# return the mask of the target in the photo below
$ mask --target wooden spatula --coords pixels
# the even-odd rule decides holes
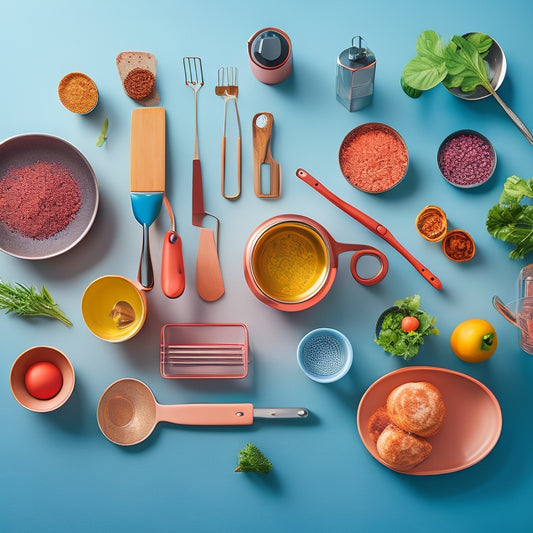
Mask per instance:
[[[135,109],[132,113],[131,135],[130,172],[130,186],[132,207],[135,218],[143,226],[143,242],[137,280],[146,290],[151,290],[154,282],[149,243],[149,227],[156,219],[160,212],[165,190],[165,109],[161,107]]]

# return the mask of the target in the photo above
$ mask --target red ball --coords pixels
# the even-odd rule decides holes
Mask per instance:
[[[47,400],[56,396],[62,387],[63,381],[62,375],[59,369],[53,363],[44,361],[35,363],[28,368],[25,375],[25,385],[29,394],[38,399]]]

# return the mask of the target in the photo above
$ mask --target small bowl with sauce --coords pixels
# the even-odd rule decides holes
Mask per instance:
[[[463,262],[471,260],[475,254],[475,243],[471,236],[465,231],[460,229],[456,229],[447,233],[442,243],[442,248],[445,255],[451,260],[455,262]]]
[[[75,380],[75,375],[73,367],[67,356],[56,348],[48,346],[34,346],[21,353],[14,362],[10,374],[10,385],[13,395],[19,404],[31,411],[38,412],[47,412],[55,410],[62,406],[70,397],[74,388]]]
[[[83,317],[88,328],[94,335],[106,341],[116,343],[128,340],[135,336],[141,329],[146,319],[146,298],[143,291],[132,281],[122,276],[116,275],[107,275],[94,280],[86,289],[83,295],[81,305]]]

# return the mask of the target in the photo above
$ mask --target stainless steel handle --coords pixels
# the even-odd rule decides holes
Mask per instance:
[[[271,419],[276,418],[306,418],[310,412],[305,408],[254,408],[253,415],[254,413],[254,418],[267,418]]]
[[[519,129],[529,142],[533,145],[533,135],[526,126],[519,118],[503,101],[495,91],[493,91],[492,94],[496,100]]]

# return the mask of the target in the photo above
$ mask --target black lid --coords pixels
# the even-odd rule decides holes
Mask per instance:
[[[274,68],[284,63],[289,55],[290,51],[290,43],[287,36],[283,33],[275,29],[267,29],[259,32],[255,37],[251,45],[250,52],[252,59],[260,65],[269,68]]]

